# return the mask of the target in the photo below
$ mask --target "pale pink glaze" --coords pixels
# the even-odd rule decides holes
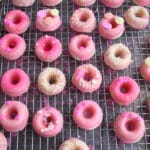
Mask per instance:
[[[61,0],[41,0],[42,3],[47,6],[55,6],[61,3],[63,1]]]
[[[101,107],[95,102],[91,100],[84,100],[80,102],[79,102],[74,109],[73,114],[73,118],[78,127],[79,127],[86,130],[92,130],[96,128],[101,125],[101,124],[103,117],[103,113]]]
[[[5,129],[10,132],[14,132],[21,131],[26,127],[28,120],[29,116],[29,112],[28,109],[24,103],[17,101],[6,101],[2,106],[0,109],[0,113],[1,117],[0,123],[4,129]]]
[[[77,138],[72,138],[65,140],[60,146],[58,150],[90,150],[87,144],[81,140]]]
[[[29,18],[26,13],[20,10],[12,10],[8,12],[5,17],[4,22],[4,26],[7,31],[11,33],[17,34],[21,34],[25,32],[28,28],[30,24],[30,22]]]
[[[120,139],[125,143],[135,143],[141,140],[144,135],[145,131],[145,124],[143,118],[137,114],[133,112],[122,112],[117,118],[114,124],[114,128],[116,136]]]
[[[133,0],[134,3],[141,6],[146,6],[150,5],[150,0]]]
[[[18,68],[13,68],[15,69],[11,69],[5,72],[2,77],[1,82],[1,87],[3,91],[3,92],[12,97],[20,96],[21,95],[27,92],[29,88],[30,84],[30,80],[27,74],[22,70]]]
[[[36,42],[35,49],[35,53],[38,58],[43,61],[47,62],[51,62],[55,60],[61,55],[62,51],[62,45],[59,40],[52,36],[49,36],[47,35],[42,37]]]
[[[15,60],[22,56],[26,49],[26,45],[25,40],[21,37],[15,34],[7,34],[3,36],[0,40],[0,55],[9,60]]]
[[[45,107],[41,109],[36,112],[33,118],[32,124],[35,131],[35,132],[41,136],[46,137],[53,137],[60,133],[63,127],[63,117],[61,113],[56,109],[52,107]]]
[[[90,64],[86,64],[82,65],[76,68],[73,74],[72,79],[72,83],[82,92],[87,92],[91,93],[98,89],[100,86],[102,81],[102,77],[100,71],[94,66]]]
[[[110,92],[112,97],[115,102],[121,105],[126,106],[131,105],[129,104],[133,103],[138,96],[140,92],[140,89],[138,85],[135,80],[134,80],[131,78],[127,76],[123,76],[116,78],[110,85],[109,90],[110,88]]]
[[[37,13],[36,23],[36,27],[41,31],[43,32],[54,31],[60,27],[62,23],[61,19],[59,15],[60,14],[54,15],[50,12],[54,9],[45,9],[43,10],[39,10]]]
[[[111,13],[107,13],[103,16],[105,17],[99,22],[99,31],[100,35],[107,39],[115,39],[120,37],[123,33],[125,29],[124,22],[120,24],[119,24],[114,20],[118,17],[121,18],[118,16],[116,16]],[[123,18],[122,19],[123,21]]]
[[[142,63],[140,67],[140,71],[142,76],[146,81],[150,81],[150,57],[147,57]]]
[[[73,2],[80,6],[86,6],[87,7],[92,5],[97,1],[95,0],[73,0]]]
[[[3,150],[7,150],[7,146],[8,146],[6,137],[4,135],[1,131],[0,134],[0,149]]]
[[[88,8],[79,8],[75,10],[72,15],[69,22],[70,24],[71,29],[77,32],[91,33],[95,28],[96,26],[96,19],[93,12]]]
[[[124,0],[101,0],[104,5],[111,8],[118,8],[119,7],[123,4]]]
[[[12,0],[14,5],[21,7],[27,7],[32,6],[35,1],[36,0]]]
[[[131,27],[135,29],[140,29],[138,30],[146,28],[149,24],[149,13],[147,9],[141,6],[131,6],[125,13],[124,17],[126,21]]]
[[[69,45],[69,52],[72,57],[78,60],[85,61],[85,60],[89,60],[95,53],[95,45],[94,41],[93,41],[91,36],[80,34],[81,35],[77,35],[71,38]]]

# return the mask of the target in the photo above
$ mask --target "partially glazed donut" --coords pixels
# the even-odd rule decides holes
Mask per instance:
[[[47,6],[55,6],[61,3],[63,1],[61,0],[41,0],[42,3]]]
[[[36,0],[12,0],[13,4],[20,7],[27,7],[32,6],[35,1]]]
[[[117,8],[121,6],[123,4],[124,0],[101,0],[105,6],[112,8]]]
[[[0,122],[3,128],[10,132],[14,132],[21,131],[26,127],[28,120],[29,116],[29,112],[25,104],[21,102],[17,101],[6,101],[2,106],[0,109],[0,115],[2,116],[2,120],[1,118]]]
[[[84,6],[87,7],[92,5],[97,1],[95,0],[73,0],[73,2],[80,6]]]
[[[141,6],[146,6],[150,5],[150,0],[133,0],[134,3]]]
[[[7,140],[3,133],[1,131],[0,134],[0,146],[1,150],[7,150],[8,144],[7,145]]]
[[[133,112],[122,112],[117,118],[114,124],[114,128],[116,136],[120,139],[125,143],[135,143],[141,140],[144,135],[145,131],[145,125],[144,121],[141,116],[140,116],[137,114]]]

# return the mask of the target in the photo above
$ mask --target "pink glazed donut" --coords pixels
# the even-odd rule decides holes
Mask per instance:
[[[35,1],[36,0],[12,0],[13,4],[20,7],[27,7],[32,6]]]
[[[9,33],[9,34],[4,35],[0,40],[0,55],[9,60],[15,60],[22,56],[26,49],[26,44],[24,39],[18,35]]]
[[[0,115],[2,116],[2,120],[1,118],[0,122],[3,128],[10,132],[14,132],[21,131],[26,127],[28,120],[29,116],[29,112],[28,109],[24,103],[17,101],[6,101],[5,104],[4,103],[0,109]]]
[[[101,107],[95,102],[91,100],[84,100],[82,101],[76,105],[76,106],[73,113],[73,118],[78,127],[79,127],[86,130],[92,130],[96,128],[101,125],[101,124],[103,117],[103,113]]]
[[[124,0],[101,0],[104,5],[111,8],[118,8],[119,7],[123,4]]]
[[[77,32],[91,33],[95,28],[96,26],[96,19],[93,12],[88,8],[79,8],[75,10],[72,15],[70,19],[70,25],[71,29]]]
[[[62,23],[61,18],[60,18],[58,9],[45,9],[43,10],[39,10],[37,13],[36,23],[36,27],[41,31],[43,32],[54,31],[60,27]]]
[[[82,92],[87,92],[91,93],[97,90],[100,86],[102,81],[102,77],[100,71],[94,66],[90,64],[85,64],[76,68],[74,73],[73,74],[72,79],[72,83]]]
[[[145,124],[143,118],[137,114],[133,112],[122,112],[117,118],[115,121],[114,126],[115,133],[117,137],[123,141],[125,143],[135,143],[141,140],[144,135],[145,131]]]
[[[51,62],[55,60],[61,55],[62,51],[62,47],[61,42],[57,39],[55,37],[46,35],[46,36],[41,37],[36,43],[35,48],[35,53],[38,58],[42,61],[49,62]]]
[[[150,57],[147,57],[141,65],[140,67],[140,71],[142,76],[146,81],[150,81]]]
[[[1,150],[7,150],[8,144],[7,145],[7,140],[3,133],[1,131],[0,134],[0,146]]]
[[[78,60],[85,61],[85,60],[89,60],[95,53],[95,45],[94,41],[93,41],[91,36],[81,34],[76,36],[75,36],[71,38],[69,45],[69,52],[72,57]]]
[[[22,70],[18,68],[13,68],[15,69],[11,69],[5,72],[2,77],[1,82],[1,87],[3,91],[3,92],[12,97],[16,97],[21,95],[27,92],[29,88],[30,84],[30,80],[27,74]]]
[[[73,0],[73,2],[80,6],[84,6],[87,7],[92,5],[97,1],[95,0]]]
[[[127,106],[131,104],[138,96],[140,92],[140,89],[138,85],[135,80],[134,80],[131,78],[127,76],[122,76],[117,78],[116,78],[111,84],[109,88],[110,90],[111,95],[114,101],[119,104],[125,106]]]
[[[60,133],[63,127],[63,117],[61,113],[56,109],[52,107],[45,107],[36,112],[33,118],[32,124],[35,131],[35,132],[41,136],[46,137],[53,137]]]
[[[55,6],[61,3],[63,1],[61,0],[41,0],[42,3],[47,6]]]
[[[133,0],[134,3],[141,6],[146,6],[150,5],[150,0]]]
[[[125,29],[124,23],[124,19],[122,17],[116,16],[111,13],[107,13],[103,16],[105,17],[100,21],[99,26],[99,31],[100,35],[107,39],[115,39],[120,37],[123,33]]]
[[[20,10],[12,10],[8,12],[5,17],[4,22],[4,26],[7,31],[11,33],[17,34],[21,34],[25,32],[28,28],[30,24],[30,22],[29,18],[26,13]]]

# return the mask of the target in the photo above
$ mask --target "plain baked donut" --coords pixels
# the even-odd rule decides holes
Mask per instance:
[[[7,145],[7,140],[3,133],[1,131],[0,134],[0,149],[3,150],[7,150],[8,144]]]
[[[32,6],[35,1],[36,0],[12,0],[13,4],[20,7],[27,7]]]

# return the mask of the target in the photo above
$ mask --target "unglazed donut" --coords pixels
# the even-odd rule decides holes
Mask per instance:
[[[7,146],[8,146],[6,137],[4,135],[1,131],[0,134],[0,146],[1,150],[7,150]]]
[[[134,3],[141,6],[146,6],[150,5],[150,0],[133,0]]]
[[[90,64],[86,64],[82,65],[76,68],[73,74],[72,79],[72,83],[82,92],[89,92],[91,93],[98,89],[100,86],[102,81],[102,77],[100,71],[94,66]]]
[[[105,64],[107,65],[114,70],[124,70],[122,69],[128,68],[129,64],[130,66],[131,60],[131,53],[129,49],[124,45],[120,43],[121,44],[114,44],[109,47],[105,52],[104,57]]]
[[[24,7],[32,6],[35,1],[36,0],[12,0],[13,4],[17,6]]]
[[[63,72],[56,68],[46,67],[48,68],[46,68],[39,74],[38,81],[38,89],[43,93],[50,96],[53,95],[59,94],[64,88],[66,84],[66,79],[64,74],[63,73]]]
[[[61,113],[56,109],[52,107],[45,107],[41,109],[36,112],[33,118],[32,124],[35,131],[35,132],[41,136],[46,137],[53,137],[60,133],[63,127],[63,117]]]
[[[100,35],[107,39],[115,39],[120,37],[123,33],[125,29],[124,23],[124,19],[122,17],[116,16],[111,13],[107,13],[103,16],[105,17],[100,21],[99,26],[99,31]]]
[[[25,40],[21,37],[15,34],[7,34],[3,36],[0,40],[0,55],[9,60],[15,60],[22,56],[26,49],[26,45]]]
[[[78,127],[79,127],[86,130],[92,130],[96,128],[101,125],[101,124],[103,117],[103,113],[101,107],[95,102],[91,100],[84,100],[80,102],[76,105],[76,106],[73,113],[73,118]]]
[[[94,4],[96,1],[97,0],[73,0],[73,2],[80,6],[83,6],[87,7]]]
[[[14,132],[21,131],[26,127],[28,120],[29,116],[29,112],[25,104],[21,102],[17,101],[6,101],[2,106],[0,109],[0,115],[2,116],[2,120],[1,118],[0,122],[3,128],[10,132]]]
[[[60,27],[62,23],[61,18],[60,18],[58,9],[45,9],[43,10],[39,10],[37,13],[36,23],[36,27],[41,31],[43,32],[54,31]]]
[[[61,55],[62,51],[62,45],[59,40],[52,36],[49,36],[47,35],[42,37],[36,42],[35,49],[35,53],[38,58],[42,61],[49,62],[51,62],[55,60]]]
[[[132,28],[137,29],[143,29],[147,27],[149,23],[149,13],[147,9],[141,6],[133,6],[131,7],[126,11],[124,16],[126,21]]]
[[[150,81],[150,57],[146,57],[148,58],[145,58],[143,63],[142,63],[140,67],[140,71],[142,76],[146,81]]]
[[[5,72],[2,77],[1,82],[1,88],[3,92],[12,97],[16,97],[21,95],[27,92],[29,88],[30,84],[30,80],[28,76],[23,70],[16,68],[12,69],[11,69]]]
[[[80,34],[81,35],[77,35],[71,38],[69,45],[69,52],[72,57],[78,60],[85,61],[85,60],[89,60],[95,53],[95,45],[94,41],[93,41],[91,36]]]
[[[104,5],[111,8],[118,8],[119,7],[123,4],[124,0],[101,0]]]
[[[20,10],[12,10],[8,12],[5,17],[4,22],[4,26],[7,31],[11,33],[17,34],[21,34],[25,32],[28,28],[30,24],[30,22],[29,18],[26,13]]]
[[[47,6],[55,6],[61,3],[63,1],[61,0],[41,0],[42,3]]]
[[[131,78],[127,76],[122,76],[117,78],[110,84],[110,88],[109,86],[111,96],[115,102],[121,105],[126,106],[131,105],[129,104],[133,103],[138,96],[140,92],[140,89],[138,85],[135,80],[134,80]]]
[[[89,148],[87,144],[81,140],[77,138],[71,138],[63,142],[60,146],[58,150],[89,150]]]
[[[141,140],[144,135],[145,131],[145,125],[144,121],[141,116],[140,116],[137,114],[133,112],[122,112],[117,118],[114,124],[114,128],[116,136],[120,139],[125,143],[135,143]]]
[[[79,8],[75,10],[72,15],[69,22],[70,24],[71,29],[77,32],[91,33],[95,28],[96,24],[96,19],[93,12],[88,8]]]

